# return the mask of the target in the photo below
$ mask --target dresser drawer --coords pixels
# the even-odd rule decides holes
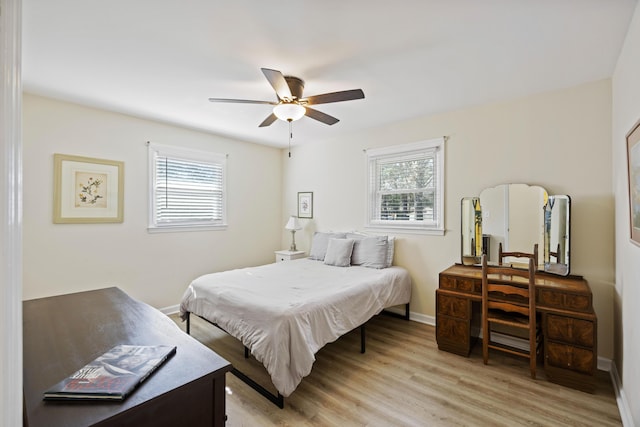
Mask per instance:
[[[481,294],[481,281],[475,280],[470,278],[456,277],[457,276],[440,275],[439,282],[439,287],[442,289],[456,290],[464,292],[475,293]]]
[[[448,351],[459,355],[468,356],[475,341],[475,337],[471,337],[471,320],[462,319],[441,315],[437,315],[436,320],[436,339],[440,350]]]
[[[570,345],[547,341],[544,349],[545,357],[545,365],[566,369],[581,373],[592,375],[595,373],[595,366],[596,358],[594,350],[590,350]]]
[[[554,308],[559,308],[567,310],[573,310],[583,312],[589,312],[592,310],[591,299],[591,295],[583,295],[563,293],[556,290],[540,289],[538,292],[538,298],[537,305]]]
[[[437,313],[462,319],[467,320],[471,319],[471,306],[472,302],[467,298],[451,295],[437,290],[436,295]]]
[[[440,275],[439,282],[439,287],[442,289],[449,289],[454,290],[456,286],[456,281],[455,277],[451,276],[444,275]]]
[[[595,347],[596,326],[593,321],[549,314],[546,317],[546,334],[548,339],[556,341],[561,341],[568,344],[573,344],[591,348]]]
[[[449,316],[437,315],[437,338],[439,342],[442,339],[452,341],[456,341],[465,342],[469,340],[470,324],[469,320],[450,317]]]

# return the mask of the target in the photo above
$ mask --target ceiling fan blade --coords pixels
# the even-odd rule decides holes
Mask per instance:
[[[265,127],[270,125],[277,120],[277,117],[272,113],[258,126],[261,127]]]
[[[285,79],[283,74],[279,71],[265,68],[261,68],[263,73],[271,85],[274,89],[279,99],[292,99],[291,91]]]
[[[364,99],[364,92],[360,89],[352,89],[354,90],[341,91],[317,95],[308,97],[300,101],[304,102],[308,105],[324,104],[329,103],[345,101],[360,99]]]
[[[275,105],[278,103],[269,101],[251,100],[234,99],[216,98],[209,98],[208,100],[211,102],[233,103],[257,104],[264,104]]]
[[[325,124],[330,125],[337,123],[339,119],[319,111],[310,108],[306,108],[305,115],[311,118],[319,121]]]

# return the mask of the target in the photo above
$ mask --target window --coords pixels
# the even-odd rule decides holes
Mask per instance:
[[[177,147],[171,147],[154,144],[149,144],[150,196],[150,217],[149,230],[202,228],[200,227],[219,228],[226,228],[226,155],[208,152],[191,150]]]
[[[392,231],[401,229],[433,234],[444,234],[444,211],[443,207],[444,171],[444,137],[420,142],[377,149],[367,150],[368,173],[368,207],[367,227],[382,228]]]

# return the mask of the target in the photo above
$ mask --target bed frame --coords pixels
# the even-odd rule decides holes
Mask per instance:
[[[233,366],[231,373],[255,390],[268,400],[277,406],[282,410],[284,407],[284,397],[278,392],[275,394],[261,385]],[[404,319],[405,320],[410,320],[410,303],[405,303],[405,313],[402,314],[386,310],[383,310],[383,314]],[[361,344],[360,353],[365,353],[366,345],[365,323],[359,326],[360,332]],[[186,312],[186,333],[190,335],[190,312]],[[215,323],[210,321],[202,316],[196,315],[198,317],[228,334],[229,333]],[[244,350],[244,357],[249,359],[249,350],[245,345]]]

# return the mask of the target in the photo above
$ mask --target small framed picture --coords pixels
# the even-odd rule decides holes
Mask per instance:
[[[313,192],[298,192],[298,218],[313,218]]]
[[[638,121],[626,137],[627,147],[628,169],[629,199],[630,221],[630,235],[631,241],[637,245],[640,245],[640,121]]]
[[[58,154],[54,154],[54,206],[53,223],[118,223],[123,222],[124,168],[124,162]]]

